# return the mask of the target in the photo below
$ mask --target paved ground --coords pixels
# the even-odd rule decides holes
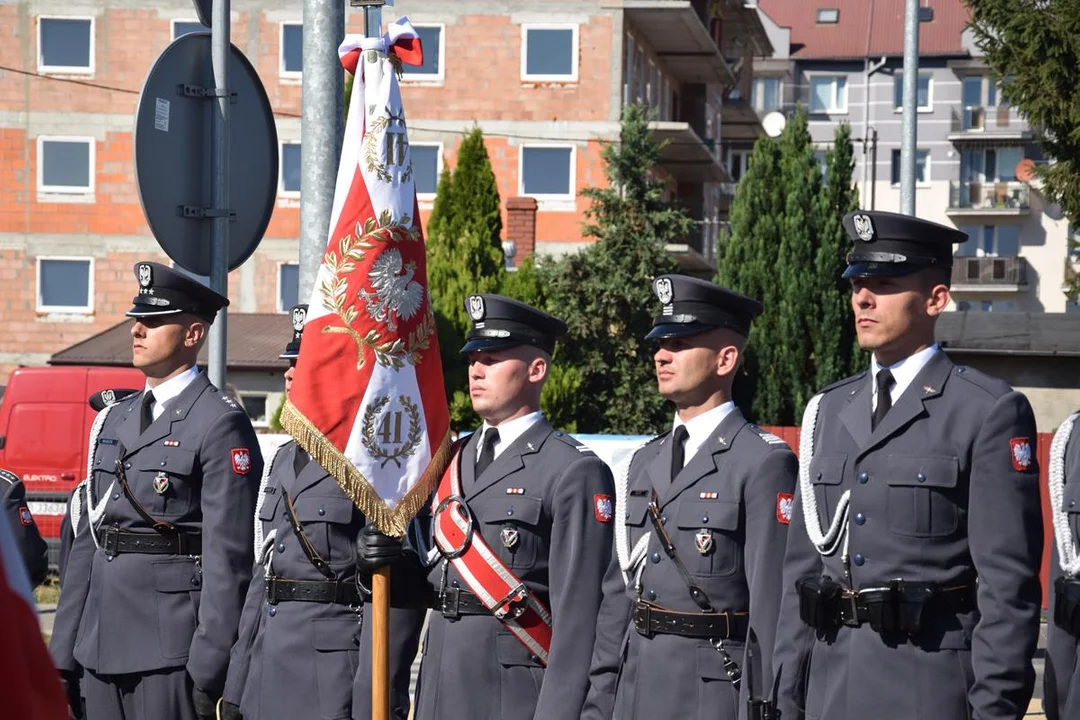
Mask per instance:
[[[1044,661],[1042,656],[1045,646],[1046,634],[1044,625],[1040,634],[1039,651],[1034,661],[1037,678],[1035,692],[1035,697],[1024,720],[1032,720],[1046,718],[1041,706],[1042,684]],[[41,604],[38,609],[42,632],[51,636],[56,605],[52,604]],[[418,670],[419,656],[413,668],[415,683],[415,674]]]

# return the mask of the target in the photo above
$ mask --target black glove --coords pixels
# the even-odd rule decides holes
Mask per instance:
[[[222,700],[220,707],[220,720],[243,720],[243,717],[238,707],[230,702]]]
[[[84,717],[84,709],[80,690],[79,673],[76,671],[64,670],[60,672],[61,680],[68,703],[70,716],[74,720],[82,720]]]
[[[373,524],[368,524],[362,530],[356,541],[356,560],[358,568],[370,572],[391,565],[403,555],[403,541],[399,538],[395,538],[382,534]]]
[[[196,716],[201,720],[216,720],[217,715],[216,708],[219,694],[211,694],[193,685],[192,696]]]

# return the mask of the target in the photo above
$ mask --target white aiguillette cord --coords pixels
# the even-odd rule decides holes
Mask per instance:
[[[1048,487],[1052,510],[1052,517],[1061,570],[1069,577],[1076,577],[1080,572],[1080,557],[1073,537],[1064,503],[1065,483],[1065,457],[1067,447],[1074,424],[1080,413],[1076,413],[1067,418],[1055,433],[1050,450],[1048,478]],[[1073,478],[1072,482],[1080,482],[1080,478]]]
[[[828,530],[823,530],[819,521],[817,501],[810,475],[810,467],[814,450],[814,437],[819,405],[824,395],[819,394],[811,398],[804,411],[801,431],[799,461],[799,488],[807,533],[818,552],[823,556],[834,555],[842,540],[843,544],[842,555],[846,563],[848,543],[848,515],[850,500],[850,489],[844,491],[838,502],[837,507]]]

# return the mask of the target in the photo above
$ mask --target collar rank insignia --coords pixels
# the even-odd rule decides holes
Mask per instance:
[[[707,528],[701,528],[695,535],[695,545],[700,555],[708,555],[712,550],[714,546],[713,531]]]
[[[525,491],[524,488],[514,487],[506,488],[506,494],[511,495],[523,495]]]
[[[170,486],[170,478],[164,471],[157,473],[153,480],[153,487],[155,492],[159,495],[164,495],[168,490]]]
[[[519,541],[519,531],[515,526],[507,525],[501,529],[500,538],[504,547],[511,549],[516,546]]]
[[[926,394],[931,394],[936,392],[936,389],[931,385],[925,385],[924,384],[923,389]]]

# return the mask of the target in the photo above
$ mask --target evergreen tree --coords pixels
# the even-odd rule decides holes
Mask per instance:
[[[569,323],[569,336],[562,345],[557,360],[560,376],[552,385],[551,395],[578,398],[577,429],[582,432],[651,433],[669,423],[664,400],[657,395],[653,359],[655,347],[644,340],[658,306],[650,285],[655,276],[679,270],[676,261],[666,252],[665,243],[687,236],[696,226],[686,212],[666,199],[667,186],[652,174],[663,146],[652,139],[645,109],[629,105],[623,112],[619,142],[606,145],[602,151],[609,188],[588,188],[581,193],[592,201],[583,233],[597,242],[555,263],[546,276],[550,309]]]
[[[1059,203],[1065,215],[1074,222],[1080,221],[1080,126],[1080,0],[967,0],[977,45],[985,54],[1005,101],[1017,107],[1036,131],[1039,146],[1055,162],[1037,165],[1036,172],[1044,182],[1041,191],[1049,202]],[[1066,276],[1072,279],[1066,293],[1074,299],[1080,290],[1080,279],[1071,270]]]
[[[815,368],[814,387],[818,390],[862,369],[865,365],[865,358],[858,347],[850,303],[850,282],[841,278],[852,243],[842,225],[842,216],[859,208],[858,192],[851,180],[854,167],[854,158],[850,126],[844,123],[837,128],[833,145],[826,153],[825,174],[815,211],[819,243],[815,266],[815,274],[818,282],[816,300],[819,314],[814,325],[818,328],[812,339]]]

